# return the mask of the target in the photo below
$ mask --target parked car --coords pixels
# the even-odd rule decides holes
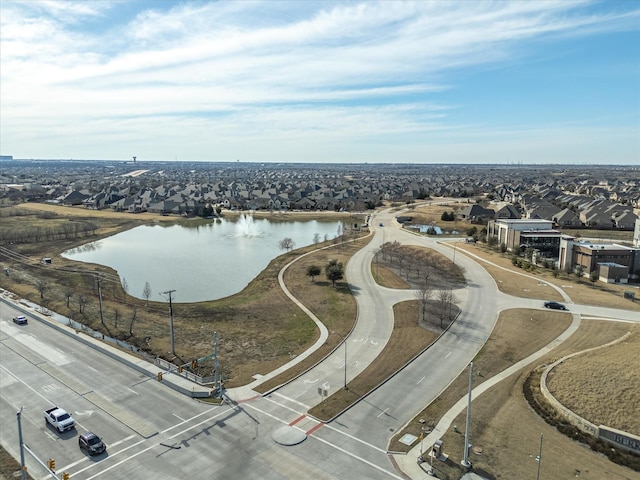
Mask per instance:
[[[80,449],[84,449],[91,455],[97,455],[102,453],[106,450],[106,446],[100,437],[94,433],[90,431],[80,434],[78,440]]]
[[[544,307],[547,308],[559,310],[568,310],[566,306],[558,302],[554,301],[549,301],[544,303]]]
[[[20,325],[24,325],[28,323],[27,319],[25,316],[21,315],[13,318],[13,322]]]

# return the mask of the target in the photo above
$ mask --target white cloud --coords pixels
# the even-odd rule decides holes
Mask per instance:
[[[446,112],[454,105],[443,105],[434,94],[451,89],[456,80],[448,74],[451,69],[513,61],[522,42],[533,42],[553,36],[632,28],[639,10],[612,13],[595,10],[583,2],[335,2],[187,2],[143,11],[118,22],[123,3],[72,1],[2,2],[0,91],[3,151],[28,152],[41,141],[43,150],[68,147],[72,157],[73,141],[99,146],[101,137],[133,142],[142,137],[148,143],[160,136],[184,143],[212,132],[225,132],[227,142],[265,141],[270,134],[281,139],[338,141],[389,136],[398,136],[447,130],[458,132],[470,126],[453,124]],[[81,28],[82,21],[98,22],[109,21],[97,30]],[[214,151],[218,142],[198,142]],[[96,147],[92,156],[101,157]]]

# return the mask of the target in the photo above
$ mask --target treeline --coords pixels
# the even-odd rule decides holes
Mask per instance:
[[[0,245],[19,244],[48,241],[75,239],[94,235],[98,229],[97,225],[87,221],[75,222],[71,221],[63,224],[44,226],[18,226],[10,228],[4,228],[0,229]]]

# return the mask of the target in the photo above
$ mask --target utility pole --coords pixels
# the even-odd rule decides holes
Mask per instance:
[[[172,304],[172,294],[177,290],[170,290],[161,293],[169,296],[169,305],[170,339],[170,353],[175,357],[174,338],[173,315]]]
[[[469,437],[471,409],[472,393],[473,367],[473,362],[471,362],[470,365],[469,381],[468,402],[467,412],[466,419],[465,438],[464,451],[464,458],[461,464],[466,468],[471,468],[471,463],[469,460],[469,447],[470,449]]]
[[[21,421],[21,414],[24,408],[23,405],[17,413],[16,412],[17,417],[19,440],[20,457],[21,471],[21,480],[27,480],[27,469],[25,464],[24,453],[24,446],[22,434]]]
[[[101,285],[101,279],[99,271],[96,275],[98,287],[99,304],[101,325],[102,324],[104,326],[103,304],[102,300]]]

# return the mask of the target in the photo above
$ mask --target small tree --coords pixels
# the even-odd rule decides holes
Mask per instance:
[[[580,282],[580,280],[584,273],[585,269],[586,268],[582,265],[576,265],[574,273],[579,284]]]
[[[79,295],[78,297],[79,313],[82,314],[83,314],[88,302],[88,299],[82,295]]]
[[[592,284],[592,286],[594,286],[596,281],[598,281],[599,276],[598,271],[594,269],[594,270],[590,272],[589,278]]]
[[[315,282],[315,277],[319,275],[320,275],[321,271],[320,267],[316,265],[310,265],[307,269],[306,275],[311,277],[313,282]]]
[[[416,294],[419,302],[420,302],[422,318],[423,320],[427,320],[426,319],[427,312],[430,306],[430,302],[432,294],[432,290],[427,278],[424,287],[418,290]]]
[[[49,286],[47,281],[43,279],[39,279],[37,282],[36,286],[38,291],[40,295],[40,299],[44,299],[44,294],[49,290]]]
[[[71,287],[66,286],[64,291],[64,295],[66,299],[66,304],[67,308],[70,308],[70,298],[71,298],[73,294],[73,289],[72,291]]]
[[[284,237],[279,243],[279,247],[281,250],[285,250],[288,252],[292,249],[293,249],[295,245],[294,241],[290,238],[288,237]]]
[[[328,280],[332,281],[332,286],[335,287],[335,282],[343,278],[344,276],[344,268],[342,263],[334,259],[330,260],[325,268],[326,275]]]
[[[317,245],[319,242],[320,244],[320,235],[319,233],[315,233],[313,237],[313,243]]]
[[[152,292],[149,282],[146,282],[143,289],[143,296],[146,300],[146,304],[148,307],[148,302]]]

